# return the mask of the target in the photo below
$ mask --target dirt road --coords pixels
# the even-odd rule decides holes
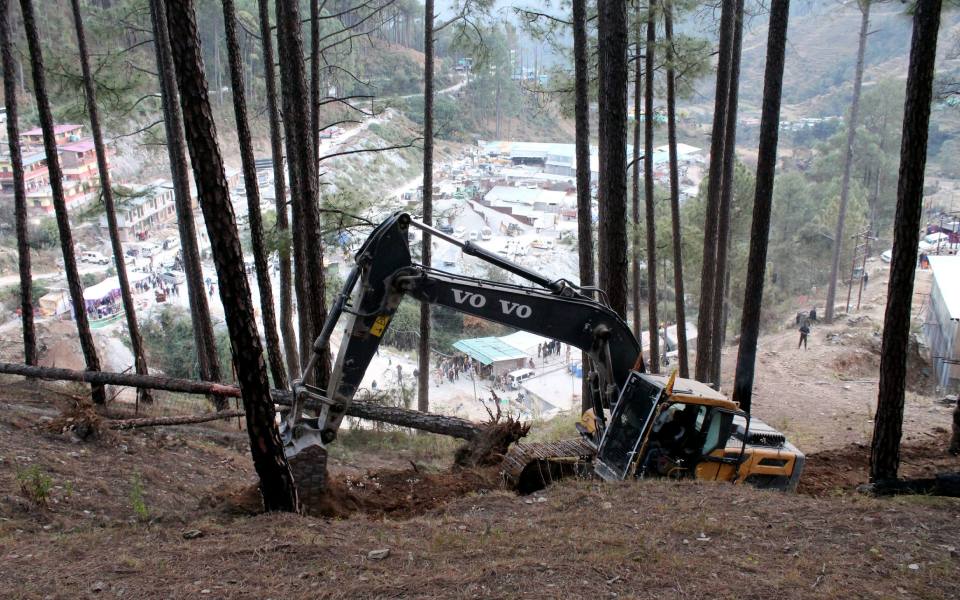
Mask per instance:
[[[850,443],[869,443],[878,391],[879,353],[888,271],[886,264],[877,261],[868,266],[870,277],[860,310],[838,318],[833,325],[815,324],[812,329],[807,350],[797,348],[799,335],[795,326],[785,324],[782,331],[761,336],[758,352],[757,371],[754,395],[754,411],[762,419],[785,432],[797,446],[808,452],[844,446]],[[926,394],[907,392],[904,426],[906,440],[930,438],[937,428],[950,428],[951,408],[935,401],[936,395]],[[930,276],[929,271],[918,274],[914,298],[914,323],[919,323],[921,310],[929,292]],[[724,389],[731,389],[736,359],[736,346],[728,346],[723,355]],[[919,385],[924,369],[929,369],[929,363],[917,360],[910,363]],[[846,301],[846,288],[838,292],[839,301]],[[818,309],[822,315],[823,303],[820,299]],[[804,305],[797,308],[807,310],[812,306]]]

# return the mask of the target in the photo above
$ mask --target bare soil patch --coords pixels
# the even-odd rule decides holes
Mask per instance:
[[[807,457],[807,462],[797,492],[814,496],[826,496],[850,493],[869,480],[869,466],[870,448],[864,444],[855,443],[844,447],[817,452]],[[918,440],[905,443],[901,448],[901,463],[900,476],[907,478],[928,478],[940,473],[960,471],[960,457],[949,455],[946,450],[949,444],[949,435],[943,430],[937,434],[929,436],[926,440]]]

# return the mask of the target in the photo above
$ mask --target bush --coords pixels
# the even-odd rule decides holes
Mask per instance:
[[[53,482],[52,478],[44,473],[37,464],[21,470],[17,470],[15,478],[24,497],[33,504],[38,507],[46,507],[49,499],[50,493],[53,487]]]
[[[38,226],[30,230],[31,234],[29,242],[30,247],[35,250],[40,250],[58,247],[60,242],[59,236],[59,232],[56,221],[53,217],[47,217],[42,219]]]

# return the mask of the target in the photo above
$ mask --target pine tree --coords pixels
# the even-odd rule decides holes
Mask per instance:
[[[200,204],[205,220],[220,285],[220,295],[230,336],[234,363],[240,385],[253,462],[260,479],[260,487],[266,511],[299,511],[299,505],[296,488],[285,457],[278,430],[274,423],[275,414],[249,287],[244,271],[242,250],[224,170],[208,95],[193,0],[170,0],[166,12],[185,128],[195,180],[201,195]]]
[[[164,12],[163,0],[150,0],[151,17],[166,137],[179,235],[196,351],[201,379],[216,382],[221,380],[221,373],[202,270],[191,196],[181,109],[177,100],[178,92],[171,56],[171,45]],[[218,411],[227,408],[227,401],[221,397],[214,397],[213,402]]]
[[[268,0],[258,0],[258,10],[261,33],[268,118],[273,169],[276,212],[276,232],[281,244],[278,250],[280,294],[280,331],[282,336],[288,377],[288,381],[300,377],[300,367],[296,333],[293,323],[293,309],[292,305],[293,287],[290,247],[288,243],[289,227],[286,183],[285,178],[283,144],[278,106],[275,68],[269,12]]]
[[[36,101],[43,137],[51,190],[70,296],[79,338],[87,369],[91,371],[100,371],[100,363],[87,316],[82,284],[78,272],[71,228],[65,200],[62,177],[54,130],[54,122],[47,91],[41,45],[32,0],[20,0],[25,34],[28,46]],[[92,397],[95,404],[104,404],[106,400],[104,385],[93,384]]]
[[[239,148],[246,192],[248,221],[260,300],[260,309],[266,342],[269,366],[275,387],[282,389],[287,388],[287,380],[280,348],[279,336],[277,331],[271,282],[260,207],[260,195],[251,134],[248,123],[242,60],[236,30],[236,13],[233,0],[222,0],[229,68]]]
[[[906,86],[894,238],[882,341],[878,400],[871,449],[870,478],[874,483],[895,479],[899,468],[907,361],[907,354],[904,350],[909,344],[915,271],[923,205],[923,191],[928,133],[942,0],[917,0],[914,11],[912,39]]]
[[[852,97],[844,153],[839,208],[833,243],[830,279],[829,279],[824,317],[827,322],[832,322],[835,312],[837,282],[841,252],[843,243],[846,214],[849,198],[850,182],[862,84],[865,62],[865,51],[867,42],[871,4],[871,0],[857,0],[861,13],[861,21],[858,42],[857,60],[854,76]]]
[[[757,345],[759,333],[775,173],[777,161],[777,152],[785,53],[789,12],[789,0],[773,0],[771,7],[766,56],[766,61],[755,194],[746,282],[745,286],[740,338],[733,397],[743,411],[749,412],[751,408]]]
[[[599,2],[598,7],[598,50],[599,72],[598,92],[599,106],[599,176],[598,207],[599,211],[598,262],[599,287],[605,290],[611,308],[622,317],[626,318],[627,296],[627,219],[626,166],[628,63],[627,59],[628,37],[626,2]]]
[[[10,26],[8,0],[0,0],[0,58],[2,58],[4,93],[6,112],[6,122],[14,191],[15,216],[18,257],[20,292],[20,304],[25,364],[38,366],[38,354],[33,314],[32,278],[25,186],[21,150],[19,142],[18,107],[15,72],[16,72]]]
[[[707,203],[704,226],[704,236],[702,268],[700,280],[701,287],[697,329],[698,333],[695,372],[696,380],[708,382],[711,368],[712,336],[712,311],[716,272],[715,256],[717,245],[717,225],[719,214],[725,123],[731,54],[734,34],[734,17],[736,0],[723,0],[720,24],[718,60],[710,154],[710,164],[707,186]]]
[[[71,4],[77,40],[85,96],[97,161],[102,196],[112,250],[134,358],[134,366],[137,374],[148,375],[145,349],[138,322],[135,305],[130,288],[122,245],[120,239],[114,202],[111,178],[102,133],[93,77],[90,68],[84,27],[78,0],[71,0]],[[138,402],[152,403],[152,396],[148,388],[138,388]]]
[[[425,0],[424,7],[424,94],[422,216],[423,223],[433,226],[432,208],[433,174],[433,156],[434,56],[434,0]],[[418,347],[418,367],[419,371],[418,392],[418,410],[425,412],[429,410],[430,341],[431,315],[430,304],[423,302],[420,306],[420,323]],[[421,246],[421,263],[430,268],[432,257],[431,236],[424,231]]]
[[[657,305],[656,239],[655,222],[655,198],[653,161],[654,147],[654,81],[655,71],[654,64],[656,44],[656,27],[654,17],[656,2],[650,0],[647,15],[646,39],[644,107],[644,175],[647,249],[648,294],[649,359],[650,372],[660,373],[659,324]]]

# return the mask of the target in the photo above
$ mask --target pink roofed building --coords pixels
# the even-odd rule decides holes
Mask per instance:
[[[99,175],[95,150],[92,139],[86,139],[65,144],[58,147],[64,179],[79,182],[86,189],[99,188]]]
[[[66,144],[81,139],[83,132],[83,126],[76,124],[56,124],[54,127],[54,134],[57,145]],[[21,133],[20,137],[23,144],[27,146],[37,146],[42,147],[44,143],[41,127],[37,127]]]
[[[82,138],[83,126],[74,124],[57,124],[54,129],[63,181],[65,199],[68,210],[84,205],[99,197],[100,183],[95,150],[92,138]],[[49,214],[53,212],[52,194],[47,158],[43,145],[43,137],[41,128],[33,128],[21,134],[25,182],[29,209],[36,214]],[[0,156],[0,198],[13,201],[13,179],[9,156]]]

